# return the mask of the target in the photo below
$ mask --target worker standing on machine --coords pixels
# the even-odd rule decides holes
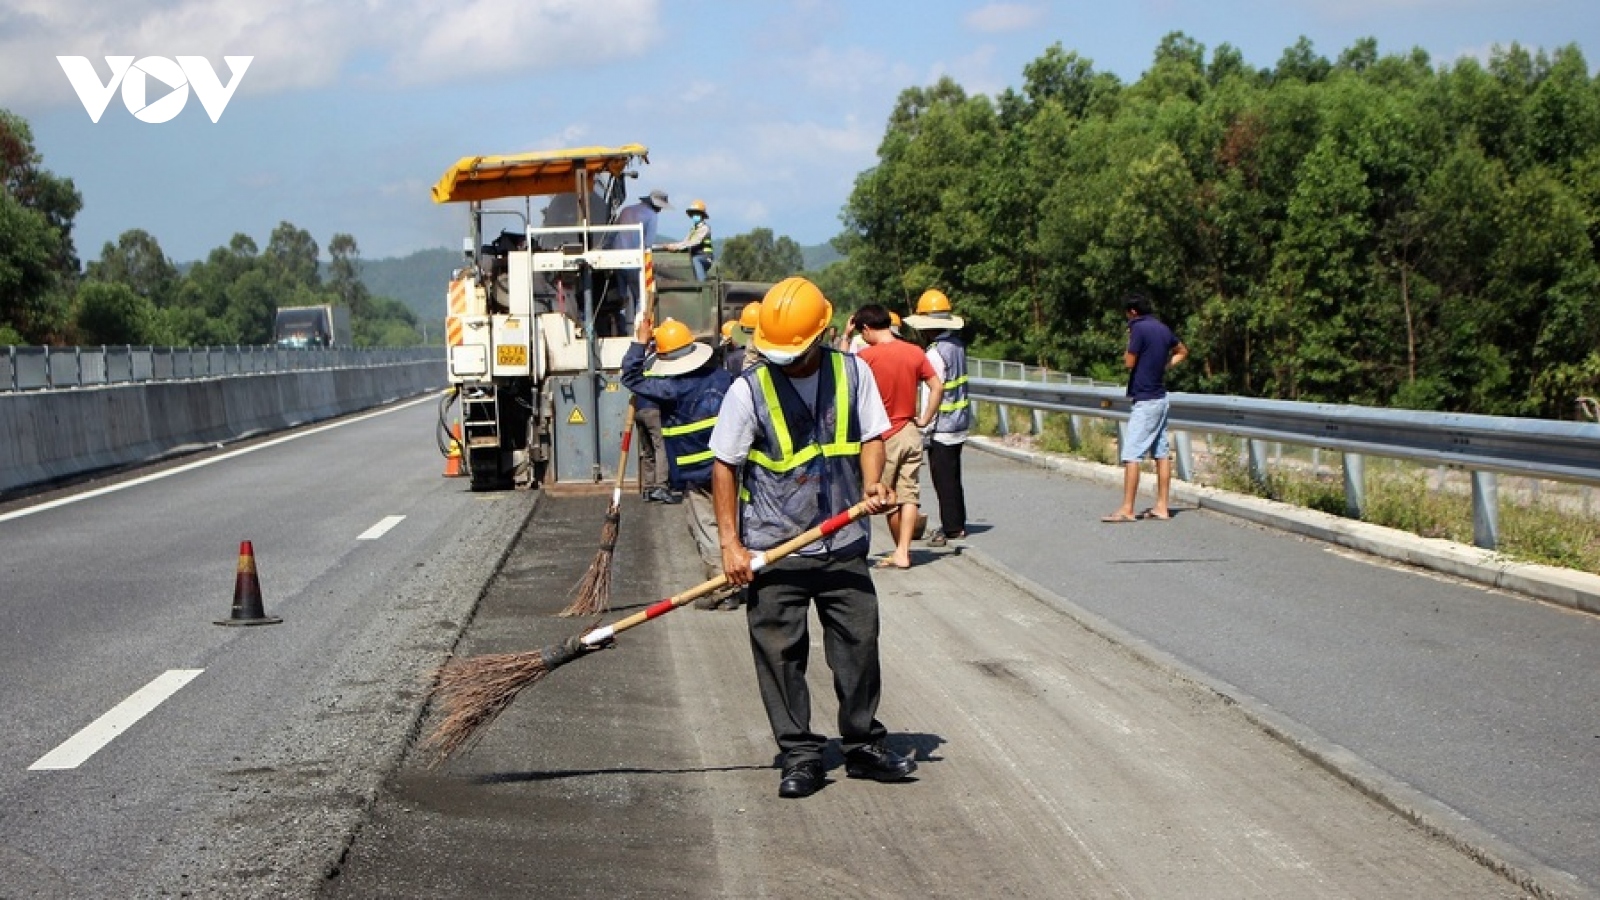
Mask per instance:
[[[686,212],[692,223],[688,235],[681,241],[663,245],[662,249],[675,252],[688,251],[695,275],[698,281],[706,281],[714,261],[714,252],[711,228],[705,202],[697,199],[687,206]]]

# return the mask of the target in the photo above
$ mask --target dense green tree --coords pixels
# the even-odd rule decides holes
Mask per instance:
[[[120,344],[143,345],[155,343],[159,338],[162,330],[156,307],[148,297],[142,295],[125,283],[91,280],[80,285],[77,295],[77,311],[76,318],[79,343],[93,345],[111,345]]]
[[[284,220],[272,232],[262,258],[270,275],[289,286],[305,286],[316,287],[320,285],[318,245],[309,233]]]
[[[786,236],[775,237],[770,228],[757,228],[746,234],[734,236],[722,242],[718,252],[718,267],[723,277],[730,280],[760,281],[773,282],[802,271],[804,264],[802,250],[798,243]]]
[[[1422,50],[1384,56],[1372,38],[1358,40],[1331,63],[1302,38],[1269,70],[1254,70],[1226,43],[1212,54],[1179,32],[1161,39],[1148,72],[1126,88],[1057,43],[1023,69],[1023,85],[990,101],[949,80],[906,90],[888,120],[875,167],[861,174],[843,214],[846,229],[836,243],[849,259],[830,274],[836,289],[906,305],[927,285],[944,288],[973,327],[977,351],[1117,378],[1124,327],[1114,308],[1121,292],[1145,289],[1189,344],[1195,363],[1175,374],[1180,387],[1259,395],[1491,412],[1569,414],[1572,391],[1592,391],[1600,315],[1600,86],[1575,46],[1538,53],[1515,44],[1493,50],[1486,64],[1467,58],[1436,68]]]
[[[71,180],[58,177],[41,167],[42,160],[33,145],[31,129],[24,120],[0,108],[0,324],[22,341],[44,343],[61,339],[68,326],[69,306],[79,269],[72,239],[73,220],[83,203]]]
[[[173,301],[181,278],[178,268],[164,253],[155,237],[141,229],[131,229],[120,235],[116,244],[108,242],[104,245],[99,259],[88,264],[85,277],[91,281],[125,285],[157,307],[167,306]]]
[[[364,318],[371,312],[372,300],[370,293],[361,278],[360,252],[355,237],[345,233],[338,233],[333,236],[329,243],[328,249],[331,260],[329,267],[329,288],[337,297],[339,303],[349,308],[354,319]]]

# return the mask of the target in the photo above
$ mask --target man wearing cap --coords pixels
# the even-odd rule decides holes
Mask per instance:
[[[760,692],[782,760],[779,797],[803,798],[822,788],[826,781],[822,758],[827,737],[812,730],[807,671],[810,609],[815,604],[838,703],[838,725],[847,776],[885,782],[906,780],[917,764],[883,746],[888,730],[875,717],[881,694],[878,602],[866,560],[871,535],[863,519],[767,565],[752,560],[864,499],[871,514],[887,511],[895,501],[893,491],[881,483],[885,457],[882,436],[890,424],[869,367],[859,359],[826,346],[822,338],[832,316],[832,306],[814,284],[796,276],[775,284],[762,299],[751,348],[763,358],[730,385],[711,437],[713,493],[724,573],[734,585],[750,585],[747,620]]]
[[[657,488],[645,499],[677,504],[686,490],[708,491],[710,485],[712,456],[709,446],[710,434],[732,376],[713,361],[713,347],[695,340],[686,325],[669,318],[653,329],[649,315],[643,316],[621,366],[621,383],[637,396],[653,403],[659,410],[667,473],[667,488]]]
[[[960,335],[965,320],[954,314],[948,296],[936,289],[929,289],[919,298],[915,314],[905,318],[905,323],[929,338],[926,354],[944,388],[937,415],[928,433],[927,464],[940,508],[940,528],[926,540],[929,546],[942,547],[951,539],[966,538],[966,511],[961,474],[961,451],[972,423],[972,413],[967,393],[966,349]]]
[[[616,225],[641,225],[643,233],[642,245],[638,236],[630,230],[615,232],[608,243],[608,249],[630,249],[651,248],[656,245],[658,232],[658,215],[661,210],[669,207],[668,196],[664,190],[655,189],[636,203],[623,208],[618,215]],[[640,284],[642,270],[636,269],[617,270],[621,277],[624,306],[622,311],[623,321],[614,333],[625,334],[629,323],[636,322],[639,314]]]

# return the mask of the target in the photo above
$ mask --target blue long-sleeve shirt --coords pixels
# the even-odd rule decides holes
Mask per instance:
[[[675,487],[710,484],[713,455],[709,448],[710,434],[723,399],[733,378],[722,366],[710,361],[694,372],[671,376],[652,376],[645,373],[649,360],[649,346],[634,341],[624,356],[621,369],[621,383],[635,394],[637,401],[652,401],[660,408],[663,436],[668,458],[669,482]]]

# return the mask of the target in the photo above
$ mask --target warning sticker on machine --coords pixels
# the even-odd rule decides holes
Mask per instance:
[[[578,407],[574,407],[567,419],[567,424],[572,425],[584,425],[586,421]]]

